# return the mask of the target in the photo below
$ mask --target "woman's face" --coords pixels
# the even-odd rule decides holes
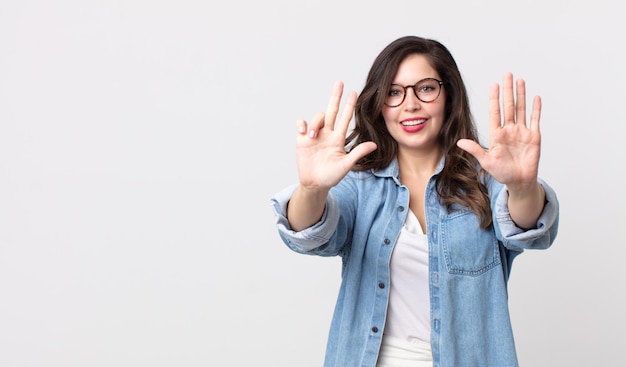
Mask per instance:
[[[442,127],[444,119],[445,103],[445,90],[441,87],[440,95],[433,101],[426,103],[417,98],[413,88],[405,88],[405,99],[398,107],[391,107],[384,105],[382,109],[382,115],[385,121],[387,128],[391,135],[397,142],[400,150],[408,149],[428,152],[434,149],[438,149],[437,138]],[[424,55],[414,54],[405,58],[401,63],[393,80],[393,84],[404,86],[414,85],[426,78],[441,80],[440,76],[437,72],[429,63]]]

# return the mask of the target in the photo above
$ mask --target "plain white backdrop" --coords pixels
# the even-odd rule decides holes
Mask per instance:
[[[510,304],[521,366],[528,367],[566,366],[570,367],[615,366],[622,361],[625,299],[622,268],[626,254],[624,238],[624,103],[626,95],[624,1],[404,1],[300,1],[100,0],[88,1],[0,0],[0,367],[199,366],[322,366],[327,331],[339,283],[339,260],[298,255],[288,250],[277,237],[269,204],[270,195],[297,179],[294,155],[295,121],[325,109],[333,81],[343,80],[348,90],[360,90],[373,59],[386,44],[407,33],[441,40],[454,54],[468,87],[473,111],[484,142],[488,142],[488,87],[508,71],[526,79],[529,94],[543,96],[541,176],[555,188],[561,201],[561,228],[553,248],[517,257],[510,282]]]

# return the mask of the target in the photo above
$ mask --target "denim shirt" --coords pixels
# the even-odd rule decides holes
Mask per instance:
[[[558,230],[559,206],[555,192],[542,180],[538,180],[546,192],[546,203],[535,229],[523,230],[515,225],[508,212],[506,187],[488,175],[485,182],[490,198],[494,224],[486,230],[480,228],[478,217],[469,209],[458,206],[448,208],[440,203],[435,188],[435,177],[443,167],[443,158],[425,191],[426,224],[429,249],[429,278],[431,322],[431,344],[434,367],[509,367],[518,366],[508,306],[507,283],[513,259],[525,249],[547,249],[553,242]],[[378,171],[351,172],[329,192],[321,221],[297,233],[290,228],[286,215],[287,204],[296,187],[292,185],[274,195],[271,200],[279,235],[287,246],[298,253],[323,256],[340,256],[342,260],[342,280],[330,328],[324,367],[375,367],[384,329],[389,296],[390,258],[409,209],[409,190],[400,183],[398,166],[395,160],[389,167]]]

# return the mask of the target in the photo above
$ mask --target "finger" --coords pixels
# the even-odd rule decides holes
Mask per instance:
[[[468,139],[461,139],[457,142],[457,146],[472,155],[481,163],[486,154],[485,150],[479,144],[472,140]]]
[[[515,124],[515,106],[513,86],[513,78],[512,73],[506,73],[503,77],[503,101],[504,125],[509,124]]]
[[[326,112],[325,121],[325,126],[330,129],[334,129],[335,120],[338,113],[341,99],[343,91],[343,83],[340,81],[336,81],[333,87],[331,97],[328,103]]]
[[[539,131],[540,129],[540,119],[541,115],[542,101],[540,96],[535,96],[533,100],[532,109],[530,120],[530,129],[534,131]]]
[[[319,130],[320,130],[324,127],[325,123],[325,114],[322,112],[317,112],[309,124],[308,129],[308,136],[312,138],[314,138],[319,135],[318,134]]]
[[[500,86],[495,82],[491,87],[490,91],[489,106],[490,129],[493,130],[497,129],[501,127],[501,115],[499,95],[499,90]]]
[[[370,141],[366,142],[363,142],[354,147],[347,155],[349,158],[352,165],[356,164],[358,160],[359,160],[367,155],[377,149],[376,143]]]
[[[338,124],[335,129],[344,134],[346,134],[354,113],[357,97],[357,93],[353,91],[349,93]]]
[[[526,127],[526,106],[525,104],[526,100],[525,83],[523,79],[518,79],[516,82],[516,110],[515,121],[522,124]]]
[[[306,121],[301,119],[296,122],[296,126],[298,134],[303,135],[305,135],[307,132],[307,125]]]

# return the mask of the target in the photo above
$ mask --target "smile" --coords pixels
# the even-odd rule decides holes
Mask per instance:
[[[426,119],[417,119],[415,120],[406,120],[401,122],[402,125],[405,126],[413,126],[420,125],[426,122]]]

